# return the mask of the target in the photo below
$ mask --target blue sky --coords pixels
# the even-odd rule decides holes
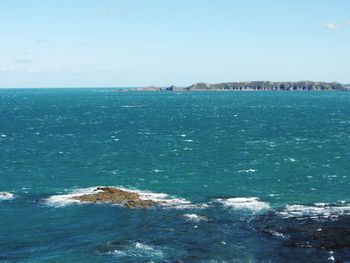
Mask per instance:
[[[218,82],[252,80],[292,81],[299,80],[337,81],[350,84],[350,1],[344,0],[131,0],[0,0],[0,87],[128,87],[156,85],[165,86],[173,84],[183,86],[198,82]]]

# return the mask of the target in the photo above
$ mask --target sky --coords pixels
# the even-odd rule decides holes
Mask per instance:
[[[174,85],[187,86],[197,82],[215,83],[219,82],[265,80],[274,81],[291,81],[306,80],[350,83],[350,0],[131,0],[0,0],[0,88],[21,87],[123,87],[166,86]]]

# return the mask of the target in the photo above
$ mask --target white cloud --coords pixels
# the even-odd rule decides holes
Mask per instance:
[[[325,24],[326,28],[331,29],[335,29],[342,28],[343,26],[343,24],[333,23],[335,22],[329,22]]]
[[[331,30],[333,30],[343,28],[347,26],[350,26],[350,20],[346,20],[348,21],[345,21],[341,23],[329,22],[325,23],[325,27]]]

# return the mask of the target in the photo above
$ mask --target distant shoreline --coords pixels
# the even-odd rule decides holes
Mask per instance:
[[[139,88],[122,88],[115,90],[121,92],[134,92],[141,91],[154,92],[165,91],[176,92],[199,91],[350,91],[350,85],[347,85],[336,82],[319,82],[309,81],[287,82],[254,81],[249,81],[245,82],[231,82],[211,84],[205,83],[196,83],[190,86],[186,87],[179,87],[175,86],[165,87],[158,87],[154,86]]]
[[[60,89],[62,90],[67,89],[71,90],[80,89],[111,89],[115,92],[182,92],[213,91],[217,92],[238,91],[350,91],[350,84],[344,84],[337,82],[323,82],[307,81],[285,82],[257,81],[248,81],[244,82],[233,82],[215,83],[211,84],[207,83],[198,83],[188,86],[174,86],[174,85],[167,87],[152,86],[144,87],[122,87],[110,86],[106,87],[98,86],[92,86],[82,87],[74,86],[70,87],[66,86],[62,87],[0,87],[0,90],[30,90],[34,89],[36,90],[40,89],[55,90]]]

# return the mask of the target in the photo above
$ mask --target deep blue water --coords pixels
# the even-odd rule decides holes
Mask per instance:
[[[12,193],[14,198],[0,200],[0,262],[306,262],[325,262],[335,260],[350,260],[348,249],[325,249],[291,246],[288,242],[289,235],[269,235],[259,229],[262,220],[275,220],[282,224],[291,217],[300,222],[303,218],[319,224],[333,222],[350,212],[349,184],[350,180],[350,93],[342,92],[226,92],[170,93],[114,92],[109,89],[20,89],[14,90],[0,90],[0,192]],[[186,204],[146,209],[131,209],[111,205],[51,203],[49,197],[70,194],[80,189],[101,185],[116,186],[155,193],[166,193],[168,197],[186,200]],[[139,107],[129,107],[133,101]]]

